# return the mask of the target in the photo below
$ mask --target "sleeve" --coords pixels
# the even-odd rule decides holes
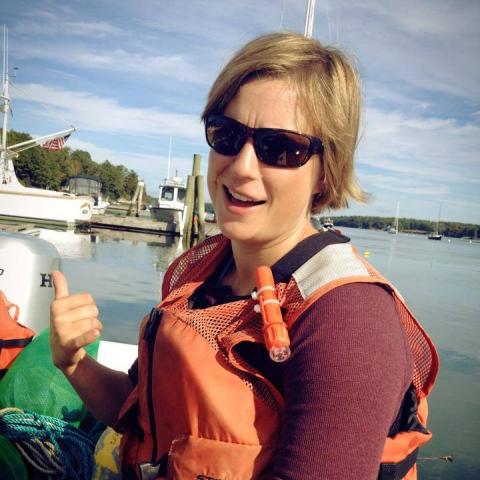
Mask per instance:
[[[335,480],[377,479],[382,451],[389,428],[396,416],[404,394],[411,381],[413,370],[410,350],[391,295],[379,285],[356,283],[336,288],[314,303],[297,321],[291,330],[292,356],[284,366],[283,373],[285,408],[282,420],[280,442],[274,465],[273,476],[275,480],[292,480],[309,478]]]

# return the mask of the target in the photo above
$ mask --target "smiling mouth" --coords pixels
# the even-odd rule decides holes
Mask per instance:
[[[233,205],[245,207],[250,207],[260,205],[265,203],[265,201],[264,200],[256,201],[248,199],[248,198],[238,194],[235,194],[232,192],[224,185],[223,187],[226,195],[229,200]]]

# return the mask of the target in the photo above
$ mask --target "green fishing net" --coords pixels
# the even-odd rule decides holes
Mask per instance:
[[[77,427],[87,414],[85,406],[61,371],[54,366],[51,357],[49,341],[49,329],[47,328],[38,334],[31,343],[23,350],[0,382],[0,408],[13,407],[31,410],[39,414],[59,418]],[[96,359],[99,346],[99,338],[96,341],[86,347],[87,353]]]

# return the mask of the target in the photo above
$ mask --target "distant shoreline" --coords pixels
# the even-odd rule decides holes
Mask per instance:
[[[398,218],[398,231],[401,233],[407,233],[419,235],[427,235],[434,232],[437,232],[446,237],[455,238],[462,238],[466,240],[476,240],[480,239],[480,225],[446,221],[434,222],[427,220],[404,218]],[[395,217],[359,216],[332,216],[324,214],[316,215],[321,218],[323,222],[327,219],[332,220],[335,226],[342,227],[367,229],[368,230],[387,230],[393,226],[395,222]]]

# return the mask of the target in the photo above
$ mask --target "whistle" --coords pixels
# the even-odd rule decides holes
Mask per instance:
[[[271,359],[276,362],[285,362],[290,356],[290,341],[287,327],[283,319],[279,302],[276,296],[273,276],[270,268],[266,266],[261,266],[256,268],[255,275],[256,291],[253,291],[251,295],[253,299],[258,301],[254,308],[257,313],[261,313],[263,321],[263,331],[265,344]]]

